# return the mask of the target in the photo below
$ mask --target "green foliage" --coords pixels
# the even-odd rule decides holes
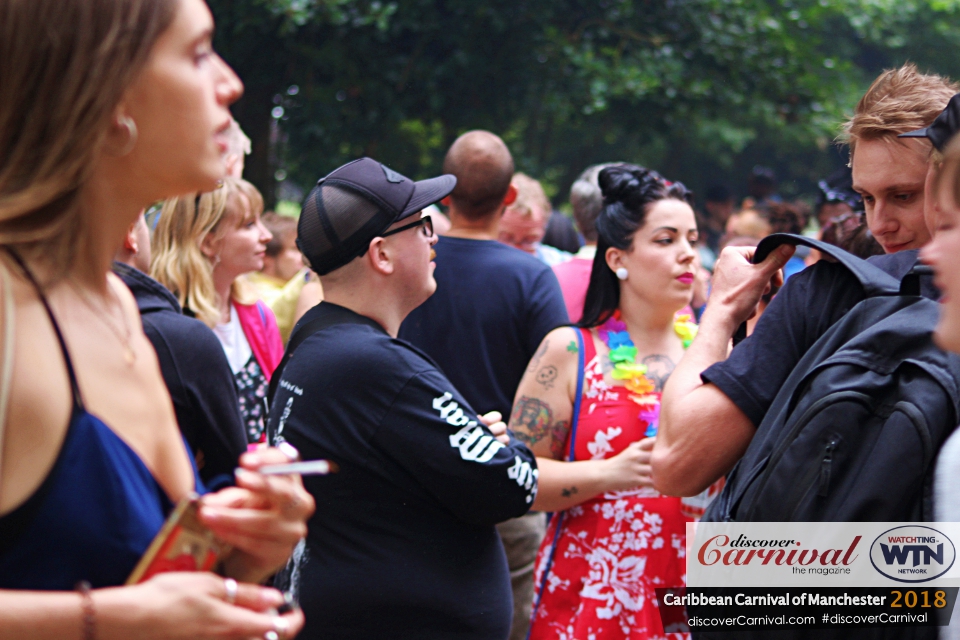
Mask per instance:
[[[255,141],[250,176],[270,195],[275,168],[282,168],[295,183],[308,186],[338,165],[362,155],[371,156],[414,178],[438,173],[448,144],[463,131],[482,127],[499,133],[512,149],[518,168],[540,179],[557,205],[565,200],[570,182],[588,164],[616,160],[639,161],[699,190],[718,180],[742,189],[748,169],[758,163],[777,168],[785,194],[802,193],[846,159],[833,143],[840,126],[872,79],[883,68],[914,59],[922,68],[960,77],[960,0],[484,0],[209,0],[218,23],[217,46],[244,79],[248,91],[235,113]],[[278,105],[283,113],[271,135],[271,110]]]

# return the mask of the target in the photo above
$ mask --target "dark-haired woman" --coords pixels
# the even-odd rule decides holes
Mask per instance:
[[[546,336],[519,386],[509,427],[538,455],[539,489],[533,509],[555,513],[537,558],[534,607],[530,639],[649,638],[663,636],[653,589],[684,584],[685,525],[691,518],[683,510],[680,498],[663,497],[652,488],[649,459],[655,437],[662,387],[697,328],[677,312],[691,303],[698,232],[688,190],[681,184],[668,182],[656,173],[632,164],[605,168],[598,177],[605,203],[597,222],[599,241],[580,325],[557,329]]]

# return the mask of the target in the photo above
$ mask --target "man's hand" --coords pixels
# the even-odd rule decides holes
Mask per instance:
[[[751,261],[756,250],[754,247],[729,246],[723,250],[715,266],[712,281],[712,289],[705,313],[710,315],[710,321],[720,323],[728,329],[731,336],[739,325],[754,315],[761,298],[770,287],[781,285],[783,280],[781,269],[795,252],[795,247],[791,245],[783,245],[774,250],[761,264],[753,264]]]
[[[495,439],[505,445],[509,445],[510,441],[510,436],[507,430],[507,425],[503,422],[501,413],[497,411],[492,411],[482,416],[478,416],[480,422],[487,426],[491,433],[494,435]]]

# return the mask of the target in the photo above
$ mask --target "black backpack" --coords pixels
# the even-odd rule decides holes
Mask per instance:
[[[804,244],[816,248],[845,266],[862,284],[866,297],[829,328],[801,359],[776,396],[745,453],[728,476],[726,486],[706,512],[703,521],[932,521],[932,471],[938,450],[958,423],[960,392],[960,357],[944,352],[933,343],[932,333],[940,315],[937,302],[920,296],[919,276],[930,269],[918,265],[900,282],[877,267],[838,248],[801,236],[775,234],[761,241],[753,260],[758,263],[781,244]]]

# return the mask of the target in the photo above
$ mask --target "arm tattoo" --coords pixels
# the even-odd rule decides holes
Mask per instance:
[[[536,352],[528,365],[527,372],[532,372],[536,369],[547,350],[549,344],[549,340],[544,340],[540,347]]]
[[[553,384],[557,377],[558,371],[556,367],[552,365],[546,365],[537,372],[536,381],[547,389],[553,388]]]
[[[510,427],[516,437],[531,448],[538,442],[546,438],[549,440],[551,454],[559,460],[562,456],[569,429],[569,421],[560,421],[554,422],[552,412],[548,404],[538,399],[522,395],[514,407],[510,420]]]
[[[572,486],[569,488],[565,488],[561,490],[562,497],[570,497],[578,493],[578,490],[576,486]]]
[[[675,367],[671,359],[663,355],[651,355],[643,358],[642,363],[647,366],[647,373],[645,374],[654,384],[656,392],[662,392],[666,382]]]

